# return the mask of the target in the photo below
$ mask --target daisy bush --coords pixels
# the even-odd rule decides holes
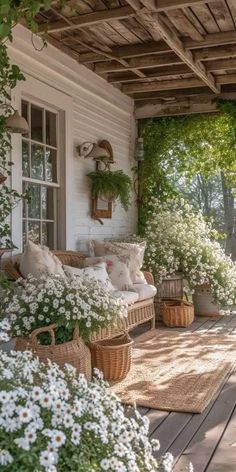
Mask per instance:
[[[154,459],[154,451],[159,449],[159,441],[148,441],[148,420],[144,418],[134,408],[127,418],[123,407],[114,394],[110,393],[98,373],[94,380],[88,383],[83,375],[76,376],[75,370],[69,364],[62,370],[55,364],[43,364],[29,352],[20,353],[12,351],[10,355],[0,351],[0,470],[7,472],[93,472],[115,471],[120,472],[171,472],[173,460],[170,454]]]
[[[61,343],[72,339],[74,327],[78,324],[81,336],[84,340],[88,340],[91,333],[97,331],[100,327],[104,327],[118,319],[127,316],[127,307],[122,299],[116,297],[106,290],[102,283],[92,278],[79,277],[73,276],[66,277],[52,276],[48,277],[44,276],[39,279],[28,276],[25,280],[21,279],[10,288],[3,289],[1,293],[1,321],[0,326],[1,332],[0,339],[5,342],[9,337],[21,336],[28,337],[34,329],[47,326],[53,323],[57,324],[56,337],[57,343]],[[40,335],[40,343],[45,344],[50,343],[50,336],[47,332]]]
[[[188,204],[182,199],[171,200],[165,203],[161,203],[154,197],[151,202],[151,209],[149,213],[146,225],[146,237],[147,241],[146,260],[146,266],[152,271],[157,282],[161,282],[163,278],[173,275],[176,271],[181,271],[189,286],[192,292],[197,285],[210,284],[214,301],[221,306],[230,306],[236,304],[236,265],[225,253],[221,246],[214,238],[214,232],[211,227],[204,219],[201,213],[197,212]]]

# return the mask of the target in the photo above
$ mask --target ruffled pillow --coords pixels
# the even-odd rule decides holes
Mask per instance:
[[[131,260],[129,266],[130,273],[130,277],[133,283],[147,283],[144,275],[141,270],[143,263],[145,250],[146,246],[146,242],[128,243],[129,242],[108,241],[92,240],[90,244],[94,252],[95,256],[103,256],[107,254],[112,255],[112,254],[121,256],[130,255]]]
[[[90,257],[85,259],[85,266],[90,266],[96,264],[103,261],[106,265],[106,269],[112,284],[116,290],[122,290],[120,291],[128,290],[132,290],[133,286],[130,276],[129,263],[130,265],[130,256],[128,255],[123,256],[117,255],[105,255],[107,256],[95,257]]]

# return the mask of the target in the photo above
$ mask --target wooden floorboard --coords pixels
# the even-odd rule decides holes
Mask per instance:
[[[189,463],[192,462],[194,467],[194,472],[236,472],[236,369],[228,375],[225,381],[208,406],[202,414],[193,414],[174,412],[169,412],[150,409],[146,409],[144,414],[149,418],[150,424],[150,437],[159,439],[161,444],[161,449],[158,454],[169,451],[174,455],[175,463],[174,472],[187,472]],[[219,317],[205,318],[198,317],[190,327],[186,328],[176,328],[175,330],[179,332],[192,332],[199,333],[199,336],[206,333],[214,335],[225,335],[236,336],[236,315]],[[160,323],[158,323],[157,329],[167,329]]]

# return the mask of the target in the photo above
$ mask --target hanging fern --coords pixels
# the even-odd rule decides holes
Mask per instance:
[[[122,170],[112,171],[100,171],[90,172],[88,175],[92,182],[92,192],[93,196],[98,196],[98,197],[113,201],[118,199],[123,207],[127,212],[128,207],[130,203],[130,194],[132,185],[132,181],[128,175],[124,174]]]

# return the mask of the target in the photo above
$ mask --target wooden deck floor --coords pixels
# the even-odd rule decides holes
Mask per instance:
[[[193,462],[194,472],[236,472],[236,367],[235,370],[230,374],[209,405],[202,414],[193,414],[174,412],[169,412],[143,408],[139,410],[150,419],[150,437],[159,439],[161,444],[161,453],[170,452],[174,455],[175,463],[174,472],[186,472],[189,462]],[[189,328],[179,329],[177,331],[198,331],[200,337],[203,332],[220,333],[225,335],[235,333],[236,338],[236,315],[232,315],[219,318],[197,318]],[[141,334],[139,327],[134,334]],[[162,325],[157,327],[163,329]]]

